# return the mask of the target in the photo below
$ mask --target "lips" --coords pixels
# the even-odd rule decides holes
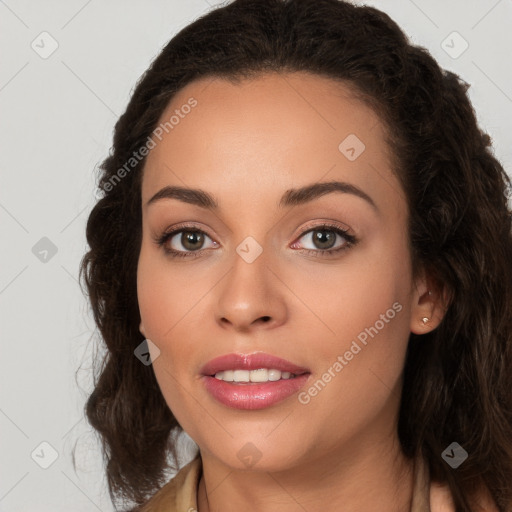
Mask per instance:
[[[208,362],[201,370],[202,375],[201,380],[206,391],[219,403],[232,409],[255,410],[268,408],[287,399],[304,387],[311,377],[311,373],[307,368],[299,366],[291,362],[266,353],[244,354],[237,354],[233,353],[216,358]],[[264,382],[227,382],[216,378],[215,374],[229,370],[257,370],[262,368],[278,370],[295,375],[290,378]]]
[[[227,370],[255,370],[263,368],[274,369],[299,375],[310,372],[307,368],[299,366],[286,360],[266,353],[244,354],[239,354],[233,353],[218,357],[210,361],[203,366],[200,371],[203,376],[214,376],[216,373]]]

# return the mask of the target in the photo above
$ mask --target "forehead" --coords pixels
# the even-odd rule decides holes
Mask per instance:
[[[398,193],[399,185],[391,170],[389,149],[385,141],[385,130],[376,113],[354,95],[351,87],[344,83],[305,73],[270,73],[236,83],[220,78],[206,78],[190,83],[176,94],[160,117],[161,140],[155,139],[156,145],[149,154],[145,165],[142,194],[144,202],[161,187],[171,184],[207,189],[217,197],[227,196],[256,201],[270,191],[322,180],[346,180],[378,196],[389,196],[390,183]]]

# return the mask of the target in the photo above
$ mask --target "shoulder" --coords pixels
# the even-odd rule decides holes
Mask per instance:
[[[431,512],[456,512],[455,504],[454,503],[451,492],[447,484],[443,484],[433,481],[430,485],[430,506]],[[489,492],[486,490],[479,493],[476,498],[477,504],[474,512],[500,512],[493,500]]]
[[[198,483],[202,470],[202,466],[200,457],[196,457],[184,467],[143,505],[139,512],[186,512],[191,509],[197,509],[197,504],[196,500]]]

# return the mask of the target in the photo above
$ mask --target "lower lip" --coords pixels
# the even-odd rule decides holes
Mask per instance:
[[[207,391],[217,400],[221,403],[229,407],[236,409],[254,410],[266,408],[287,398],[298,391],[304,386],[310,374],[307,373],[290,379],[281,379],[277,381],[271,381],[263,383],[236,383],[228,382],[209,376],[204,376],[203,379]]]

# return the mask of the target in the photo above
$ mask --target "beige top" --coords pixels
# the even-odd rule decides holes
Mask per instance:
[[[202,459],[198,456],[185,466],[166,484],[141,508],[141,512],[197,512],[197,491],[202,472]],[[420,458],[415,460],[414,471],[414,485],[413,490],[411,512],[454,512],[455,510],[449,493],[439,487],[431,489],[428,465]],[[433,501],[431,510],[431,498]]]

